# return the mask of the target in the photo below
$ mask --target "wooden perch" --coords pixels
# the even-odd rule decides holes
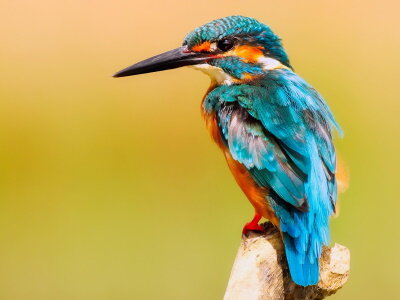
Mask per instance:
[[[342,287],[348,279],[350,267],[350,252],[346,247],[336,244],[331,248],[325,247],[320,262],[320,280],[318,285],[306,287],[298,286],[291,280],[287,265],[280,233],[271,223],[268,222],[263,224],[267,231],[262,234],[252,233],[243,239],[234,263],[224,298],[224,300],[307,300],[322,299],[334,293]]]

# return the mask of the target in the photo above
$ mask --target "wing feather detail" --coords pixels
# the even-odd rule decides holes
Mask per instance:
[[[306,176],[295,166],[291,162],[282,150],[275,138],[264,129],[261,123],[249,115],[245,109],[236,103],[231,103],[221,106],[218,115],[219,125],[225,141],[233,158],[243,164],[249,171],[253,178],[260,186],[272,188],[280,197],[296,208],[304,210],[307,206],[307,202],[305,194],[304,183]]]

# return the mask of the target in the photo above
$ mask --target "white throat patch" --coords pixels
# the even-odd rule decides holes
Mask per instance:
[[[216,81],[219,85],[230,85],[234,83],[234,81],[233,77],[223,71],[221,68],[209,65],[210,64],[200,64],[196,65],[193,65],[192,68],[199,70],[208,75],[211,79]]]

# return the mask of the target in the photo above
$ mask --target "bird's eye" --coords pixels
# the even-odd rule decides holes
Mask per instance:
[[[217,44],[218,49],[225,52],[226,51],[228,51],[234,47],[235,41],[232,39],[222,39],[218,41]]]

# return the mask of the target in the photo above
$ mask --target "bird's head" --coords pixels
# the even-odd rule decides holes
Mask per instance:
[[[280,68],[291,68],[288,57],[282,45],[279,37],[273,33],[269,27],[252,18],[240,16],[231,16],[213,21],[197,28],[186,36],[182,46],[178,48],[150,58],[122,70],[113,76],[118,77],[135,75],[187,66],[192,66],[207,73],[216,81],[221,84],[229,84],[236,82],[245,81],[261,75],[269,70]]]

